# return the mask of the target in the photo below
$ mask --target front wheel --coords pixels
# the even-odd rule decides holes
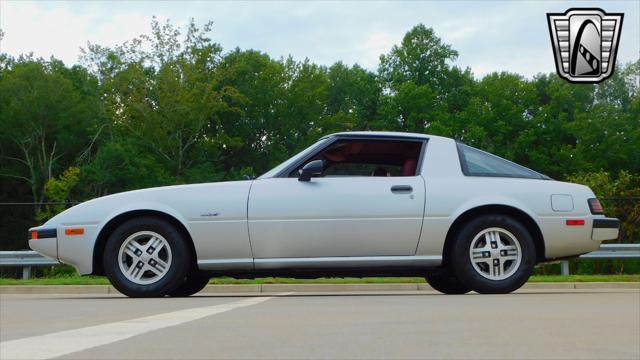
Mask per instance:
[[[190,248],[187,244],[188,239],[172,225],[161,219],[153,217],[142,217],[129,220],[122,224],[112,233],[107,241],[103,257],[105,272],[114,287],[120,292],[131,297],[158,297],[167,295],[182,285],[186,280],[189,271],[193,266],[193,259]]]
[[[528,279],[533,271],[536,255],[535,246],[531,234],[520,222],[508,216],[500,214],[493,214],[479,217],[468,222],[456,237],[452,248],[451,259],[452,267],[457,278],[465,285],[479,293],[492,294],[509,293],[521,287]]]

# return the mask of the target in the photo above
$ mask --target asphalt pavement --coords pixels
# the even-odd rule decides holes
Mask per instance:
[[[640,289],[569,290],[526,290],[507,295],[477,295],[448,296],[429,291],[326,293],[217,294],[205,294],[188,298],[132,299],[117,295],[90,294],[68,295],[0,295],[0,359],[35,358],[110,359],[236,358],[301,359],[340,358],[393,359],[460,358],[497,359],[501,358],[640,359]]]

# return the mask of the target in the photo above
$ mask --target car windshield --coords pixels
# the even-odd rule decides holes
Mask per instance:
[[[318,148],[322,146],[330,139],[328,138],[322,138],[317,142],[275,167],[257,178],[257,179],[261,179],[270,178],[274,176],[287,167],[301,158],[306,156],[313,151]]]

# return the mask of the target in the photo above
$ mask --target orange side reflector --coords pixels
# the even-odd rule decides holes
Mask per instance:
[[[65,229],[65,234],[68,235],[83,235],[84,233],[84,229],[82,228],[69,228]]]
[[[569,226],[584,226],[585,224],[585,220],[581,219],[573,219],[569,220],[566,220],[566,225]]]
[[[32,232],[31,230],[31,240],[35,240],[38,239],[38,232],[37,230],[33,230]]]

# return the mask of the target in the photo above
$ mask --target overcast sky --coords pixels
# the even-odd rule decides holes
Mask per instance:
[[[545,12],[562,12],[571,7],[601,7],[607,12],[621,12],[625,14],[618,57],[621,62],[636,61],[640,56],[640,1],[486,1],[393,1],[389,2],[377,1],[282,1],[278,2],[258,1],[233,2],[229,1],[43,1],[39,2],[0,0],[0,28],[6,33],[0,43],[0,51],[14,55],[32,52],[37,56],[48,58],[52,55],[69,65],[77,62],[80,48],[88,42],[109,46],[121,43],[149,31],[149,22],[154,15],[163,21],[167,19],[178,25],[185,25],[192,16],[199,25],[209,20],[215,21],[211,37],[228,51],[236,47],[257,49],[277,58],[290,55],[299,60],[307,58],[316,63],[328,65],[340,60],[348,64],[356,63],[373,70],[377,67],[380,54],[385,53],[414,25],[421,23],[434,28],[435,33],[461,53],[456,63],[463,67],[469,66],[478,77],[493,71],[511,71],[530,77],[537,73],[555,71]]]

